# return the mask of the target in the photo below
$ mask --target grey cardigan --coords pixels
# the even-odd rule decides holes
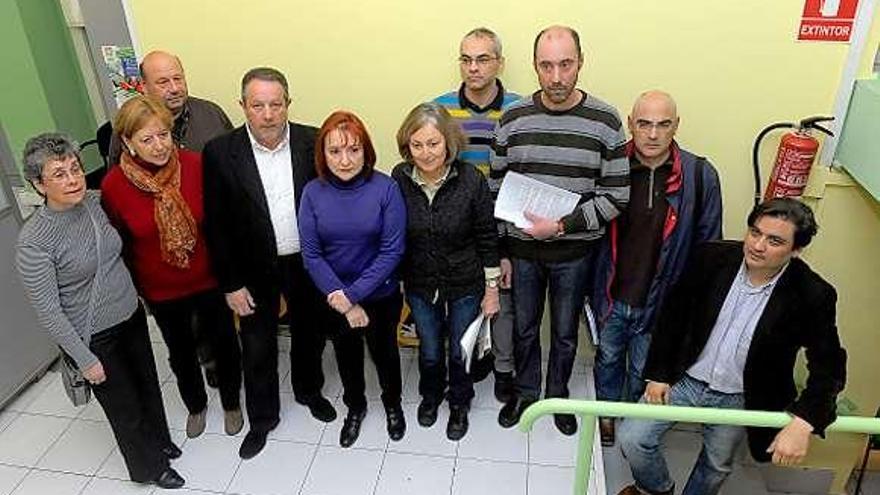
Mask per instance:
[[[87,346],[92,335],[129,319],[138,306],[137,295],[129,273],[120,255],[122,245],[120,237],[111,225],[101,207],[97,193],[89,191],[81,203],[68,210],[57,212],[43,205],[32,215],[20,231],[17,244],[16,263],[27,296],[34,308],[39,322],[57,345],[73,358],[82,371],[99,361]],[[99,269],[100,281],[95,297],[93,323],[87,321],[93,281]],[[88,214],[95,216],[102,238],[100,264],[97,258],[95,230]]]

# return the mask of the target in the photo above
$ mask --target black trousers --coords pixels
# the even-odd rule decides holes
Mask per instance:
[[[208,399],[197,353],[198,343],[196,336],[201,335],[210,343],[210,347],[214,350],[221,402],[224,410],[234,410],[240,408],[241,368],[241,357],[232,314],[222,294],[215,290],[211,290],[175,300],[149,303],[149,307],[160,329],[169,350],[169,362],[177,380],[178,391],[190,414],[195,414],[204,410]]]
[[[344,390],[343,401],[350,410],[359,411],[368,407],[365,392],[364,361],[364,339],[374,364],[382,391],[381,397],[385,408],[400,406],[401,400],[402,382],[396,330],[402,306],[402,297],[398,292],[391,296],[376,301],[360,303],[369,317],[369,325],[363,328],[351,328],[345,317],[328,307],[325,316],[328,328],[333,331],[332,341]]]
[[[169,460],[160,450],[171,442],[144,312],[139,306],[137,310],[128,320],[92,336],[89,347],[103,365],[106,377],[104,382],[93,387],[94,394],[106,414],[132,481],[147,482],[154,480],[169,466]]]
[[[240,337],[247,412],[251,429],[255,431],[269,431],[278,423],[280,407],[277,334],[279,319],[280,296],[284,296],[287,303],[288,312],[286,318],[291,328],[291,349],[290,354],[292,387],[297,400],[306,401],[320,394],[324,381],[321,365],[321,355],[325,342],[325,337],[318,327],[318,313],[326,303],[306,273],[300,254],[279,257],[279,284],[248,288],[254,298],[255,305],[254,314],[240,318]]]

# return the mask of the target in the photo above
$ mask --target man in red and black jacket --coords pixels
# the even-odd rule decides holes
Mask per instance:
[[[637,402],[644,391],[643,370],[657,311],[669,289],[679,278],[694,244],[721,238],[721,198],[718,174],[708,161],[680,148],[673,138],[680,122],[673,97],[661,91],[647,91],[637,98],[627,124],[633,139],[625,147],[631,166],[631,191],[628,209],[612,222],[598,258],[597,275],[592,302],[599,326],[599,339],[594,370],[598,400]],[[614,419],[603,417],[600,421],[600,437],[606,446],[614,443]]]

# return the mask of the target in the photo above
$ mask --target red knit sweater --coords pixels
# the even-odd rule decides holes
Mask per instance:
[[[189,206],[198,228],[198,234],[195,249],[190,258],[190,266],[186,269],[177,268],[162,261],[158,229],[154,216],[154,200],[152,195],[137,188],[127,179],[119,166],[112,167],[103,180],[101,187],[103,206],[111,222],[123,238],[125,258],[139,292],[149,302],[161,302],[185,297],[216,287],[217,282],[210,268],[210,261],[203,233],[203,220],[204,216],[202,178],[203,168],[200,154],[179,149],[179,159],[181,167],[181,194]]]

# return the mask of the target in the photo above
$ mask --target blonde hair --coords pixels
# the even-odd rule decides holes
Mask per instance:
[[[124,103],[118,112],[113,123],[113,130],[120,137],[131,139],[134,133],[146,125],[149,120],[156,118],[170,130],[172,128],[174,118],[170,111],[165,107],[164,102],[153,98],[141,95],[136,95]]]

